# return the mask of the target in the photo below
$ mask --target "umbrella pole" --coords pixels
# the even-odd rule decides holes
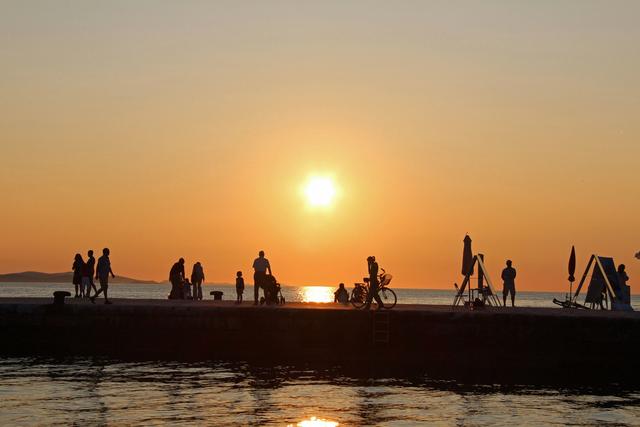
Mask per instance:
[[[571,304],[573,300],[572,293],[572,287],[573,281],[570,281],[570,290],[569,297],[569,301]]]
[[[470,307],[474,307],[472,305],[472,297],[471,280],[471,276],[470,274],[469,287],[469,301]],[[472,267],[475,266],[478,260],[478,256],[474,254],[473,258]]]

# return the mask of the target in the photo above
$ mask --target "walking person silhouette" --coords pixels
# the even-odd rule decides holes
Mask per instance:
[[[116,278],[114,274],[111,267],[111,263],[109,257],[111,251],[107,248],[103,248],[103,254],[98,260],[96,270],[96,274],[95,278],[99,280],[100,288],[90,299],[92,303],[95,303],[95,299],[102,293],[104,294],[105,304],[112,304],[108,297],[108,284],[109,274],[112,278]]]
[[[382,301],[378,293],[379,288],[378,273],[379,268],[374,256],[370,256],[367,258],[369,277],[369,292],[366,303],[363,309],[370,309],[371,304],[374,298],[376,302],[378,311],[384,307],[384,306]]]
[[[89,250],[87,254],[88,257],[83,269],[82,278],[82,286],[85,290],[85,297],[90,298],[91,296],[91,289],[93,289],[95,295],[98,292],[94,282],[93,278],[95,271],[95,259],[93,255],[93,251]]]

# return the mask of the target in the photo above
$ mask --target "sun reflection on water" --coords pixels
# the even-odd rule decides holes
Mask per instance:
[[[300,295],[300,300],[304,302],[323,303],[330,303],[334,301],[334,289],[330,287],[326,286],[306,286],[301,288]]]
[[[338,422],[321,419],[314,417],[309,418],[309,419],[301,421],[296,424],[297,427],[335,427],[340,426]],[[286,427],[293,427],[293,424],[290,424]]]

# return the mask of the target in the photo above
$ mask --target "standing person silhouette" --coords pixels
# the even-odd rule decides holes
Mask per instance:
[[[266,274],[272,275],[271,267],[269,261],[265,258],[265,254],[262,249],[259,253],[259,257],[255,259],[253,263],[254,273],[254,305],[258,305],[259,301],[259,288],[265,286],[266,282]]]
[[[81,255],[77,253],[74,258],[74,261],[72,267],[73,274],[72,281],[75,287],[75,298],[79,298],[83,295],[82,284],[82,271],[84,266],[84,262]]]
[[[205,279],[203,268],[200,262],[196,262],[193,267],[191,277],[192,290],[193,300],[202,300],[202,284]]]
[[[626,304],[630,304],[630,288],[627,284],[629,277],[626,272],[626,267],[624,264],[620,264],[617,271],[620,287],[620,292],[622,299],[622,303]]]
[[[89,281],[89,284],[86,290],[86,297],[90,297],[90,293],[91,287],[96,295],[98,292],[94,282],[95,266],[95,259],[93,250],[89,250],[87,254],[88,258],[85,266],[87,275],[82,277],[84,281],[84,277],[88,277]]]
[[[510,293],[511,297],[512,307],[515,306],[515,297],[516,291],[515,286],[516,270],[512,266],[512,261],[507,259],[506,264],[506,268],[502,272],[501,277],[503,281],[503,304],[506,308],[507,297]]]
[[[110,274],[112,278],[116,278],[112,270],[110,261],[109,256],[111,251],[107,248],[103,248],[103,255],[98,259],[95,278],[99,280],[100,285],[100,289],[90,298],[92,303],[95,303],[95,299],[99,296],[100,293],[104,293],[105,304],[112,304],[108,297],[108,279]]]
[[[369,292],[366,303],[364,309],[370,309],[371,304],[374,298],[378,306],[377,309],[379,310],[384,307],[383,303],[379,296],[378,291],[379,284],[378,277],[378,272],[379,268],[374,256],[370,256],[367,258],[369,277],[369,286],[370,284]]]
[[[242,276],[242,271],[238,271],[237,273],[236,280],[236,289],[237,297],[236,304],[241,304],[243,300],[243,294],[245,286],[244,282],[244,278]]]
[[[172,285],[172,289],[169,296],[170,299],[183,299],[183,286],[185,278],[185,272],[184,268],[185,260],[181,258],[175,263],[174,263],[169,273],[169,280]]]

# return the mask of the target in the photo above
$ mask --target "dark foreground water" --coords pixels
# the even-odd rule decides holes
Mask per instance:
[[[351,375],[336,367],[330,368],[281,366],[273,368],[215,362],[196,364],[162,362],[124,363],[112,360],[58,360],[22,358],[0,359],[0,425],[205,425],[298,425],[303,426],[358,425],[411,425],[426,424],[448,426],[500,425],[638,425],[640,421],[640,393],[636,390],[626,390],[613,387],[606,389],[547,389],[522,387],[472,386],[446,382],[433,382],[426,378],[375,378],[365,375]]]

